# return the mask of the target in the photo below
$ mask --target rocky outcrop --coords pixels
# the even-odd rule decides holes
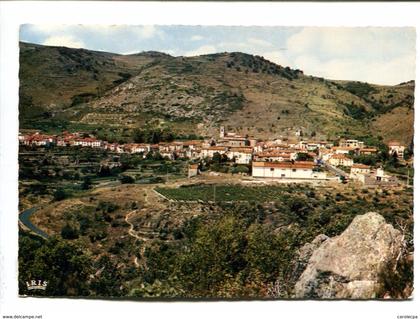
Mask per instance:
[[[386,223],[385,219],[379,214],[371,212],[366,214],[357,216],[342,234],[333,238],[318,237],[310,244],[305,245],[309,253],[314,246],[320,246],[313,250],[306,267],[295,286],[295,298],[346,298],[365,299],[376,298],[380,286],[379,279],[380,273],[395,262],[402,249],[403,239],[402,234],[391,225]],[[301,248],[302,263],[305,258],[305,252]]]
[[[292,282],[297,282],[300,276],[305,269],[308,263],[310,258],[315,250],[325,241],[330,238],[324,234],[320,234],[311,242],[306,244],[300,248],[296,257],[293,263],[294,265],[294,269],[292,273],[292,279],[291,277]]]

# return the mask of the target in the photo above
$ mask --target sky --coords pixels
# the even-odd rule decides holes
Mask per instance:
[[[380,84],[392,85],[415,79],[415,29],[406,27],[281,27],[209,26],[151,26],[107,25],[21,25],[20,41],[47,45],[62,46],[128,54],[151,50],[164,52],[176,56],[192,56],[220,52],[242,52],[261,56],[283,66],[300,69],[306,74],[337,80],[352,80]]]

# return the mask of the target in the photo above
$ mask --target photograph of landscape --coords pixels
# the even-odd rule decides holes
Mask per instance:
[[[415,45],[416,29],[409,27],[303,27],[141,25],[45,25],[25,24],[20,27],[19,60],[19,247],[18,275],[20,296],[175,300],[352,299],[411,299],[413,291],[413,225]]]

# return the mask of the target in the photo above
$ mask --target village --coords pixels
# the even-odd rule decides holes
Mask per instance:
[[[12,99],[6,99],[4,132],[3,170],[4,234],[14,240],[4,242],[19,249],[6,254],[9,277],[7,290],[14,298],[57,299],[122,302],[126,313],[138,301],[144,304],[156,301],[208,303],[231,301],[241,307],[253,300],[283,309],[286,300],[401,300],[414,298],[414,231],[415,47],[416,29],[410,24],[402,28],[281,26],[276,24],[286,12],[279,7],[272,23],[261,25],[143,25],[145,12],[130,11],[132,24],[46,25],[30,22],[21,24],[11,46],[17,68],[5,83]],[[220,15],[251,21],[259,11],[244,16],[235,9],[220,8]],[[54,319],[70,312],[57,309]],[[184,19],[174,11],[168,10],[169,16]],[[261,7],[262,17],[273,12]],[[18,306],[8,314],[24,312]],[[298,9],[295,13],[303,22],[305,18]],[[161,7],[155,14],[167,15]],[[43,308],[34,314],[44,315]],[[153,308],[149,314],[159,316]],[[306,315],[314,313],[307,307]]]
[[[386,172],[381,165],[372,166],[353,161],[353,156],[374,156],[380,151],[375,147],[366,145],[361,141],[354,139],[341,139],[337,142],[305,139],[300,136],[300,131],[296,131],[295,138],[282,138],[264,141],[254,138],[226,131],[224,126],[220,126],[219,137],[205,140],[177,140],[170,142],[161,142],[156,144],[140,143],[128,143],[124,144],[112,143],[97,139],[94,135],[78,132],[72,133],[64,131],[59,135],[49,135],[36,132],[27,134],[19,133],[19,141],[20,145],[35,147],[77,147],[101,149],[112,154],[135,154],[145,157],[149,154],[158,154],[168,160],[183,159],[188,160],[188,177],[192,178],[200,174],[201,161],[214,158],[241,166],[249,167],[248,172],[245,168],[243,175],[251,176],[253,180],[265,180],[287,182],[326,182],[330,181],[346,183],[350,180],[368,187],[392,187],[400,185],[406,182]],[[388,155],[397,161],[405,164],[404,155],[407,146],[392,140],[388,145]]]

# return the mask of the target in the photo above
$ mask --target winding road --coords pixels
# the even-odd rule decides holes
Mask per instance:
[[[19,214],[19,221],[27,228],[34,233],[46,239],[50,236],[49,235],[34,225],[30,220],[31,215],[35,213],[37,209],[35,208],[37,207],[33,207],[26,210],[25,210]]]
[[[144,200],[145,208],[138,210],[134,210],[130,212],[125,216],[125,220],[129,227],[128,234],[133,237],[144,242],[140,250],[140,257],[141,255],[140,263],[137,257],[134,258],[134,263],[137,268],[141,265],[148,267],[144,263],[144,253],[147,246],[148,242],[155,240],[146,236],[141,236],[142,232],[138,230],[136,233],[134,225],[130,220],[135,213],[140,213],[147,212],[147,207],[164,207],[160,202],[160,198],[154,193],[153,189],[146,189],[146,195]],[[37,211],[37,207],[33,207],[22,211],[19,215],[19,222],[33,233],[46,239],[50,236],[47,233],[40,229],[32,223],[30,219],[33,214]]]

